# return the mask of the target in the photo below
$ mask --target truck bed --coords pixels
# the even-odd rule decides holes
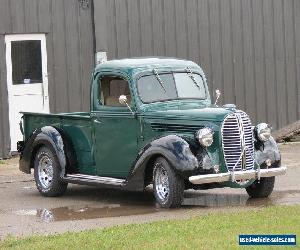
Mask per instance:
[[[26,141],[35,130],[42,127],[47,126],[52,126],[59,129],[63,130],[65,134],[69,137],[76,153],[79,167],[81,173],[88,174],[94,174],[94,163],[92,151],[92,126],[90,118],[90,113],[85,112],[65,113],[52,114],[38,113],[33,113],[23,112],[23,120],[24,140]]]

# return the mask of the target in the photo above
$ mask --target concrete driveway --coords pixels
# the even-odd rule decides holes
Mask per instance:
[[[70,231],[80,231],[86,229],[106,227],[115,225],[144,222],[167,219],[183,219],[213,211],[250,209],[277,204],[300,204],[300,143],[280,145],[283,163],[288,167],[288,173],[284,176],[277,177],[275,189],[271,196],[266,199],[250,199],[244,189],[219,189],[200,191],[189,190],[185,192],[185,199],[181,209],[165,210],[157,208],[151,190],[141,193],[129,192],[74,185],[69,185],[66,193],[63,197],[55,198],[45,198],[38,193],[32,175],[25,175],[18,171],[18,158],[5,161],[5,164],[0,164],[0,240],[9,235],[49,234]]]

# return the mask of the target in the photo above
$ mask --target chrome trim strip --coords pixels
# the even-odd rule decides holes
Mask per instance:
[[[270,177],[274,176],[283,175],[286,173],[287,169],[286,167],[281,167],[277,168],[263,169],[253,170],[239,171],[231,172],[216,174],[198,175],[189,177],[189,181],[194,184],[201,184],[218,182],[222,182],[231,181],[233,182],[241,180],[257,179],[263,177]]]
[[[108,177],[94,176],[90,175],[78,174],[67,174],[64,178],[65,181],[83,181],[93,183],[105,184],[112,185],[120,185],[124,184],[126,180],[125,179],[121,179]]]

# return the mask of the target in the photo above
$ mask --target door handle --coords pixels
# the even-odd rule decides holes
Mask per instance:
[[[91,117],[94,121],[94,122],[99,123],[101,123],[101,120],[99,115],[91,113],[93,114],[90,115]]]

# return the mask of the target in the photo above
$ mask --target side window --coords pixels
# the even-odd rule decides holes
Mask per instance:
[[[129,106],[131,102],[131,96],[128,82],[122,78],[109,76],[106,76],[100,79],[100,94],[99,98],[101,101],[102,105],[115,107],[124,106],[126,106],[119,103],[119,99],[120,95],[126,95]]]

